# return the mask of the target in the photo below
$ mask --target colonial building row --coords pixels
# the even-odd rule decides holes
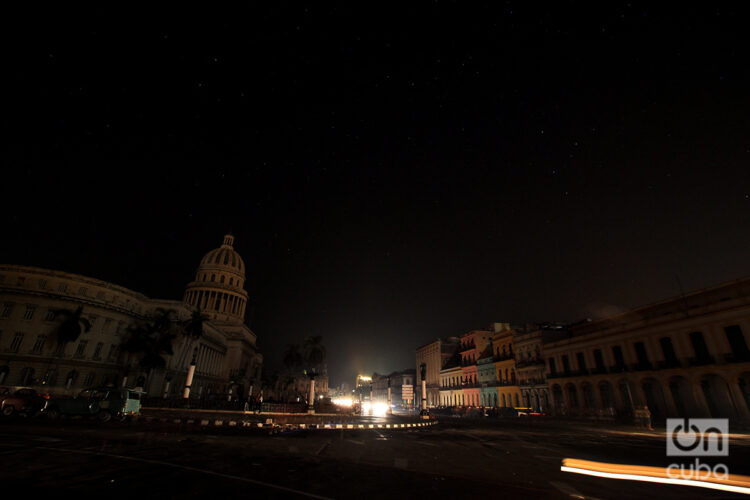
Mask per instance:
[[[255,381],[259,381],[263,358],[256,347],[256,334],[243,322],[248,298],[244,288],[245,264],[233,247],[233,235],[226,235],[220,247],[207,253],[201,261],[194,281],[187,285],[183,301],[154,299],[112,283],[72,273],[20,265],[0,265],[0,385],[29,386],[41,391],[70,394],[94,385],[123,385],[143,387],[151,397],[182,394],[188,368],[194,356],[197,360],[192,395],[223,394],[247,395]],[[154,318],[160,310],[171,311],[177,335],[173,343],[173,355],[165,355],[166,366],[147,373],[139,367],[139,353],[123,351],[123,342],[130,327]],[[73,313],[80,308],[91,329],[84,328],[76,342],[60,343],[56,338],[62,311]],[[177,326],[186,323],[197,309],[206,317],[201,338],[193,340],[179,332]]]
[[[577,416],[604,416],[633,415],[636,409],[647,407],[655,419],[671,417],[725,417],[750,421],[750,352],[748,348],[750,327],[750,277],[640,307],[622,314],[594,321],[588,320],[569,325],[543,324],[515,325],[496,323],[486,330],[474,330],[457,337],[437,340],[416,349],[417,373],[421,364],[426,364],[427,406],[522,407],[558,415]]]

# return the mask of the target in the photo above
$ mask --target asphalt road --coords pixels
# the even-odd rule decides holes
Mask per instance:
[[[531,425],[511,420],[482,422],[448,420],[425,430],[335,430],[302,432],[272,436],[259,429],[192,427],[163,423],[111,424],[71,420],[59,422],[20,418],[0,420],[0,484],[7,493],[12,486],[34,495],[104,495],[109,498],[226,498],[249,495],[253,498],[463,498],[483,496],[517,498],[727,498],[733,495],[713,490],[590,477],[559,471],[563,457],[643,465],[668,465],[663,434],[540,422]],[[733,473],[749,474],[750,437],[739,436],[730,440],[730,457],[725,461]]]

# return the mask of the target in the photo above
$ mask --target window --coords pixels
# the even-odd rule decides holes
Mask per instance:
[[[233,279],[234,278],[230,277],[229,282],[230,285],[233,285]]]
[[[105,293],[103,291],[99,291],[98,293],[97,291],[96,297],[97,299],[102,300],[105,298]]]
[[[586,364],[584,356],[585,355],[581,352],[580,352],[576,354],[576,356],[578,365],[578,369],[581,371],[585,371],[586,369]]]
[[[38,287],[43,290],[46,289],[47,284],[47,280],[43,279],[40,279],[38,283]]]
[[[214,282],[215,280],[215,274],[212,274],[211,277],[211,281]]]
[[[677,358],[675,353],[673,344],[670,337],[664,337],[660,339],[660,343],[666,366],[673,366],[677,364]]]
[[[614,359],[615,359],[615,367],[620,369],[624,367],[625,363],[624,364],[624,359],[621,347],[619,346],[613,346],[612,350]]]
[[[87,288],[85,287],[80,287],[78,293],[79,295],[86,296],[87,294]]]
[[[67,291],[67,284],[65,283],[60,283],[58,287],[58,291],[64,293],[68,292]]]
[[[5,303],[3,306],[2,313],[0,317],[4,318],[8,318],[10,315],[12,311],[13,304],[9,303]]]
[[[80,341],[75,352],[74,357],[77,358],[83,358],[88,341],[84,340]]]
[[[570,368],[568,356],[563,354],[562,359],[563,371],[564,373],[568,373],[570,372]]]
[[[34,345],[32,349],[32,353],[37,354],[41,354],[43,349],[43,347],[47,337],[46,335],[39,335],[36,340]]]
[[[599,372],[604,370],[604,364],[603,357],[601,349],[595,349],[594,352],[594,356],[596,368]]]
[[[88,372],[84,380],[84,387],[87,387],[93,384],[94,379],[95,375],[95,372]]]
[[[645,344],[642,342],[634,342],[634,346],[636,353],[639,367],[647,367],[649,364],[647,353],[645,348]]]
[[[107,333],[107,332],[110,328],[110,326],[113,320],[110,318],[105,318],[105,321],[102,329],[103,333]]]
[[[56,315],[54,309],[48,309],[45,316],[45,321],[52,321],[54,320]]]
[[[104,344],[101,342],[99,342],[96,347],[93,355],[93,359],[97,359],[96,360],[100,359],[101,351],[103,347]]]
[[[116,345],[112,344],[110,347],[107,358],[107,360],[111,360],[110,361],[114,359],[114,355],[116,350]]]
[[[555,360],[554,358],[549,358],[548,363],[549,361],[549,366],[550,374],[552,375],[556,375],[556,371]]]
[[[98,316],[94,315],[92,315],[88,318],[92,331],[95,326],[98,319]]]
[[[222,283],[222,285],[225,281],[225,277],[223,274],[220,278],[220,283]]]
[[[11,352],[18,352],[19,349],[22,343],[24,337],[24,333],[20,332],[16,333],[11,343],[9,350]]]
[[[33,317],[36,307],[37,306],[31,305],[27,305],[24,315],[23,319],[26,320],[31,320]]]
[[[4,282],[5,280],[5,275],[0,275],[0,284]]]
[[[695,356],[695,361],[702,363],[710,360],[709,352],[703,336],[702,332],[693,332],[689,334],[689,336],[694,350]]]
[[[750,352],[749,350],[741,328],[737,325],[733,325],[724,328],[733,356],[735,360],[745,360],[750,359]]]
[[[56,346],[54,355],[57,356],[62,356],[64,353],[65,343],[58,341]]]
[[[18,277],[17,282],[17,286],[23,286],[25,283],[25,277]]]

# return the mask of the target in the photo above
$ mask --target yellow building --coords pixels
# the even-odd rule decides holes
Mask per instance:
[[[230,390],[238,397],[246,397],[253,384],[258,392],[263,357],[256,348],[256,334],[243,322],[248,295],[243,288],[245,277],[245,264],[233,247],[233,237],[227,234],[220,248],[210,251],[201,261],[194,281],[187,286],[183,301],[153,299],[132,290],[97,279],[66,272],[19,265],[0,265],[0,385],[29,386],[45,392],[74,394],[84,387],[103,384],[142,386],[151,396],[178,395],[182,393],[188,367],[195,352],[197,361],[192,396],[228,394]],[[159,308],[173,311],[175,320],[173,325],[178,335],[173,344],[174,355],[166,356],[166,367],[148,375],[138,368],[138,354],[121,352],[121,345],[128,327],[153,317]],[[78,307],[91,326],[76,342],[63,346],[55,342],[55,333],[60,321],[54,311],[62,310],[75,311]],[[179,326],[188,320],[197,306],[208,317],[201,338],[193,343],[179,333]]]
[[[520,388],[515,369],[516,369],[513,351],[514,334],[515,330],[507,323],[496,323],[492,326],[494,331],[491,336],[491,343],[495,370],[497,377],[497,404],[501,407],[522,407]]]

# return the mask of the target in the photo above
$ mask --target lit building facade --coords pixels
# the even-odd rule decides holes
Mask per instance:
[[[522,404],[538,412],[549,412],[550,402],[549,389],[547,383],[543,348],[544,344],[557,340],[567,335],[567,329],[561,325],[549,324],[541,324],[539,325],[529,325],[525,330],[517,329],[514,335],[515,355],[515,364],[518,376],[521,393]]]
[[[515,369],[515,360],[513,352],[514,330],[509,323],[494,323],[491,341],[493,359],[493,363],[497,379],[496,380],[498,406],[503,407],[517,407],[521,406],[520,391]]]
[[[426,380],[427,405],[431,407],[440,405],[440,372],[445,363],[452,357],[456,350],[460,339],[454,337],[450,337],[446,339],[439,339],[417,348],[416,353],[416,366],[417,380],[415,386],[415,401],[421,401],[421,390],[420,365],[426,364]]]
[[[569,337],[544,344],[543,349],[553,411],[560,415],[632,414],[634,406],[648,406],[654,420],[669,417],[723,417],[745,421],[750,420],[750,355],[748,337],[750,330],[750,278],[745,278],[641,307],[616,316],[572,326]]]
[[[183,301],[152,299],[142,294],[108,282],[76,274],[28,266],[0,265],[0,384],[33,387],[40,391],[71,395],[88,386],[126,384],[130,387],[143,387],[150,396],[174,396],[182,393],[189,364],[195,353],[196,365],[192,396],[233,394],[245,398],[254,382],[259,382],[263,358],[256,348],[256,336],[243,321],[247,297],[243,287],[245,276],[244,262],[232,248],[233,238],[227,234],[221,247],[208,253],[201,262],[194,281],[188,285]],[[166,367],[146,373],[138,367],[139,353],[126,353],[121,349],[128,327],[154,318],[159,309],[172,310],[176,337],[173,343],[173,355],[165,355]],[[74,311],[79,308],[92,327],[73,342],[63,345],[56,342],[56,333],[61,319],[56,310]],[[207,317],[202,337],[194,341],[181,334],[180,328],[198,306]]]

